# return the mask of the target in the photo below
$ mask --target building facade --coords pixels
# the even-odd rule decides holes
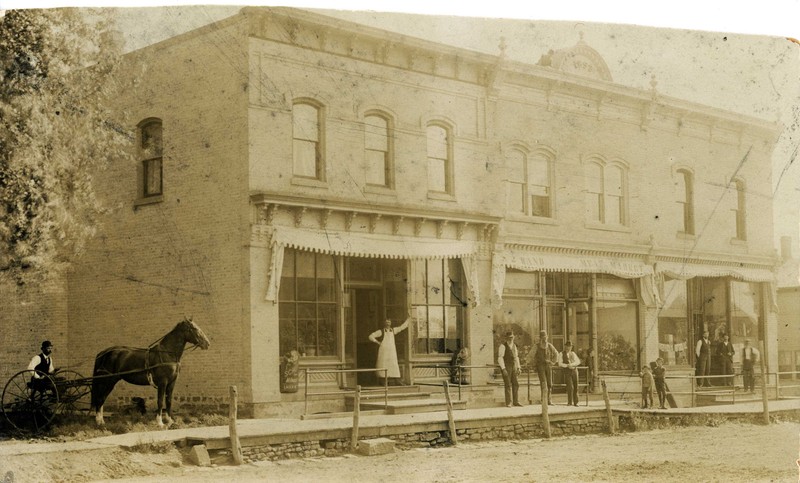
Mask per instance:
[[[376,351],[367,338],[387,318],[398,324],[411,316],[410,328],[396,340],[402,376],[405,383],[435,382],[447,375],[433,366],[448,364],[461,347],[470,349],[472,365],[492,365],[502,333],[514,330],[525,361],[540,330],[547,330],[558,349],[569,339],[585,354],[591,348],[598,373],[626,377],[659,356],[677,373],[692,373],[695,340],[707,329],[715,340],[728,333],[737,347],[747,338],[765,343],[767,359],[776,366],[777,346],[770,164],[777,129],[768,122],[660,95],[655,80],[647,92],[614,84],[605,60],[583,41],[543,57],[536,66],[473,52],[296,10],[245,8],[239,15],[126,55],[130,94],[119,100],[136,138],[137,165],[116,166],[100,176],[103,200],[119,207],[68,281],[69,358],[80,362],[110,344],[147,345],[190,313],[213,341],[210,351],[188,353],[175,394],[189,401],[222,400],[233,383],[255,415],[297,413],[304,393],[281,392],[280,357],[296,350],[315,390],[374,383],[374,374],[332,371],[374,368]],[[474,386],[493,379],[493,368],[471,371]],[[343,400],[319,398],[314,407],[326,411],[343,405]]]

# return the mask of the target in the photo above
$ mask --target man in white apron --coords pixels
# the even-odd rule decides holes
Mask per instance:
[[[384,328],[371,333],[369,336],[370,341],[379,345],[378,353],[376,363],[376,369],[388,369],[386,373],[381,370],[377,370],[376,374],[381,384],[385,383],[382,378],[386,377],[394,381],[397,385],[402,385],[395,341],[395,335],[401,332],[407,328],[411,319],[409,316],[399,327],[393,328],[391,320],[387,319],[384,324]]]

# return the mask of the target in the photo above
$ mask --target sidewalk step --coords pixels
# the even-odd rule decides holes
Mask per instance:
[[[430,392],[414,391],[408,392],[388,392],[388,400],[418,399],[422,399],[430,397],[432,393]],[[362,401],[370,400],[374,401],[378,400],[383,401],[384,397],[384,391],[374,392],[362,393],[360,397]],[[351,392],[345,395],[346,401],[351,402],[356,397]]]
[[[423,399],[390,400],[386,409],[387,414],[410,414],[414,413],[443,411],[447,409],[446,403],[446,399],[434,399],[429,398]],[[384,407],[383,402],[376,402],[361,403],[361,409],[381,409]],[[466,401],[452,401],[453,409],[461,410],[466,408]]]

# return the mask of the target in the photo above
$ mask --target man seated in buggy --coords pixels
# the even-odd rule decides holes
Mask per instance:
[[[31,398],[35,399],[37,391],[43,395],[49,390],[53,389],[50,381],[45,377],[54,374],[58,371],[54,368],[53,360],[51,356],[53,349],[53,344],[48,340],[44,340],[41,345],[41,353],[33,357],[30,362],[27,369],[34,372],[28,385],[31,390]]]

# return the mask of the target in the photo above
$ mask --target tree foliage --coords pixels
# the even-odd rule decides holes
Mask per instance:
[[[122,46],[111,29],[112,21],[105,12],[70,9],[6,11],[0,20],[0,277],[12,279],[21,284],[34,278],[45,278],[61,271],[80,254],[97,228],[99,217],[104,211],[92,185],[93,175],[113,161],[124,156],[131,139],[111,114],[109,104],[117,89],[114,80]]]

